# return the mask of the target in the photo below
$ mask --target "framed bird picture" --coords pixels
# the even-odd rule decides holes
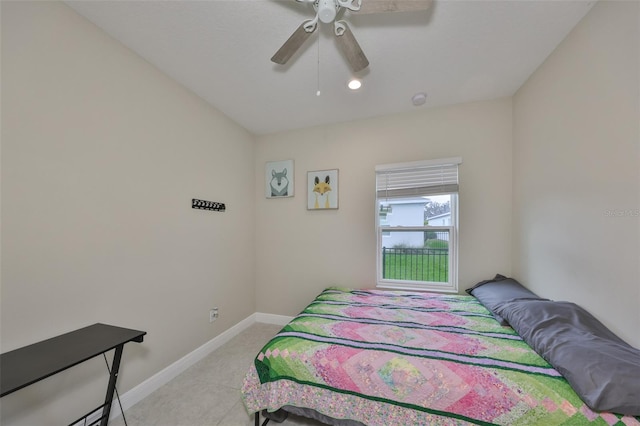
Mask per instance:
[[[328,170],[309,171],[307,174],[307,191],[308,199],[307,210],[319,210],[338,209],[338,192],[339,184],[338,180],[339,176],[338,169],[332,169]]]

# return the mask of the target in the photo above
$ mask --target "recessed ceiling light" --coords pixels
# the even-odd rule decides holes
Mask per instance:
[[[361,81],[357,79],[353,79],[349,81],[348,86],[351,90],[358,90],[362,85]]]
[[[420,106],[426,103],[427,94],[424,92],[420,92],[415,94],[412,98],[412,102],[414,106]]]

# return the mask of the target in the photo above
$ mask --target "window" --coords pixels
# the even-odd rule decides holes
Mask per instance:
[[[462,162],[461,158],[448,158],[448,159],[381,165],[376,167],[376,219],[377,241],[377,277],[378,287],[449,292],[457,292],[458,165]]]

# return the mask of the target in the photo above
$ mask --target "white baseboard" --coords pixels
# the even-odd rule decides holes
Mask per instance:
[[[294,318],[292,317],[272,314],[254,313],[198,348],[165,368],[151,377],[125,393],[120,398],[123,410],[126,410],[139,402],[199,361],[243,331],[255,323],[265,323],[284,326]],[[110,420],[111,420],[121,415],[121,411],[117,401],[114,401],[111,411]],[[87,424],[95,421],[101,416],[97,413],[87,418]],[[85,422],[79,422],[76,426],[81,426]]]
[[[211,340],[165,368],[130,390],[120,396],[122,407],[125,411],[142,400],[199,361],[243,331],[256,322],[268,322],[266,321],[257,321],[256,318],[259,314],[255,313],[215,337]],[[118,402],[114,400],[112,406],[110,416],[110,420],[114,419],[122,414]],[[87,424],[97,421],[100,417],[101,412],[97,412],[87,418]],[[82,421],[73,426],[81,426],[85,423]]]
[[[291,321],[294,317],[280,315],[260,313],[255,313],[256,322],[265,323],[284,326]]]

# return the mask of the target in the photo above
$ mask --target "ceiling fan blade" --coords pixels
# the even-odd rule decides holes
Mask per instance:
[[[339,46],[351,67],[354,72],[358,72],[366,68],[369,64],[369,62],[350,29],[343,20],[341,23],[345,28],[342,35],[335,35]]]
[[[311,35],[315,31],[316,27],[313,28],[313,31],[309,32],[305,31],[305,23],[302,23],[274,55],[271,59],[272,62],[283,65],[287,63],[287,62]]]
[[[432,0],[362,0],[361,9],[355,13],[362,14],[369,14],[389,12],[410,12],[428,10],[432,3]]]

